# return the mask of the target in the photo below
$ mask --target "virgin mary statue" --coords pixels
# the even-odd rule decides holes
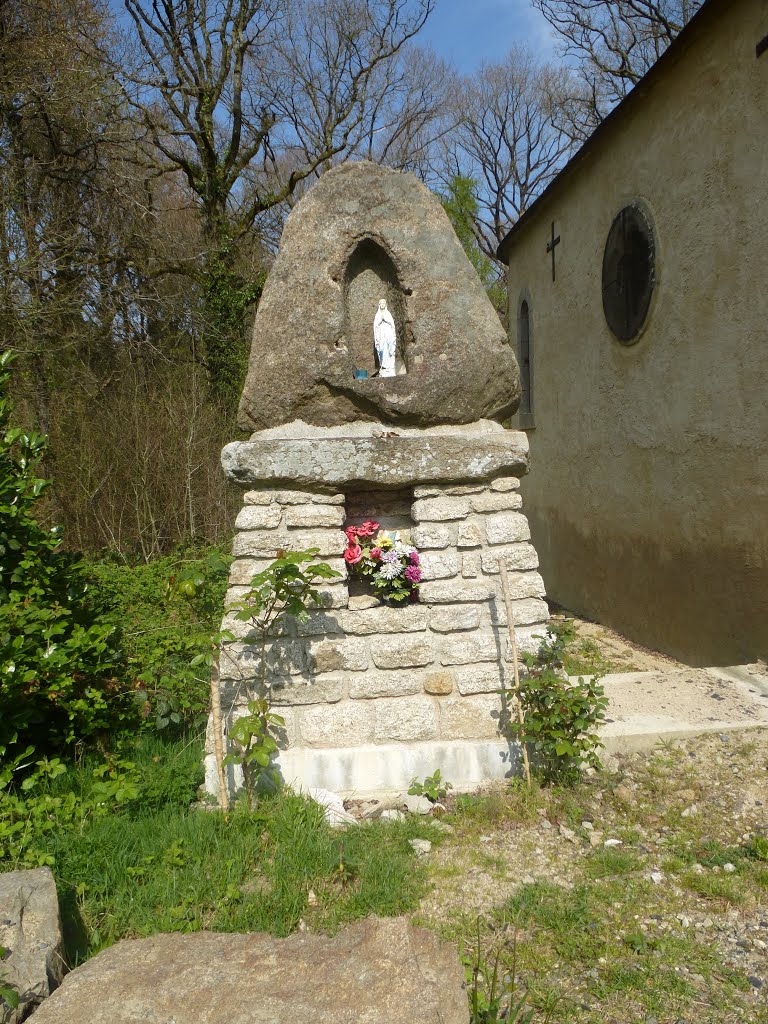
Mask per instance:
[[[379,364],[379,377],[396,376],[396,330],[394,320],[391,313],[388,309],[386,299],[380,299],[374,320],[374,342]]]

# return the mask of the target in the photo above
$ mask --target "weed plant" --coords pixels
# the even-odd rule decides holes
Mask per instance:
[[[573,683],[564,674],[563,661],[567,647],[573,640],[573,625],[567,623],[548,626],[537,652],[523,654],[526,671],[518,696],[523,713],[520,719],[510,718],[506,728],[511,734],[528,748],[534,773],[546,782],[577,782],[583,767],[600,768],[598,752],[602,745],[597,730],[604,720],[608,702],[596,676],[581,679]]]

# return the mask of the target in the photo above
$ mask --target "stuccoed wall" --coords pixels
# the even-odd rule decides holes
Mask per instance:
[[[549,595],[567,607],[613,626],[631,638],[698,664],[733,664],[768,655],[768,200],[768,52],[757,60],[754,46],[768,31],[767,0],[712,3],[649,85],[643,84],[509,240],[510,339],[517,344],[517,315],[524,298],[530,305],[535,429],[528,430],[532,468],[521,487]],[[657,284],[645,327],[635,345],[618,344],[602,315],[601,282],[603,249],[613,219],[623,206],[639,199],[650,212],[656,231]],[[545,246],[553,222],[562,242],[556,248],[556,282]]]
[[[265,488],[246,492],[237,522],[228,603],[242,597],[253,574],[267,566],[280,547],[296,550],[318,547],[322,559],[343,574],[336,582],[320,587],[323,607],[310,612],[307,622],[290,621],[285,635],[269,643],[269,680],[274,708],[286,720],[280,763],[286,782],[326,788],[343,794],[404,791],[415,774],[422,778],[438,768],[458,789],[513,772],[516,753],[500,731],[506,717],[506,700],[497,692],[511,682],[511,653],[499,573],[499,559],[506,559],[519,647],[534,650],[549,615],[516,477],[503,477],[486,483],[452,486],[418,486],[413,489],[411,541],[419,550],[424,577],[418,604],[389,608],[370,595],[350,596],[344,551],[345,497],[342,493]],[[226,650],[221,666],[223,712],[230,718],[242,714],[257,673],[257,653],[246,625],[227,615],[223,623],[237,638]],[[216,792],[216,773],[209,745],[207,786]]]

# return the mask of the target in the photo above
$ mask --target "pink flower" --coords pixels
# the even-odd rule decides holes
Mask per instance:
[[[373,537],[379,528],[379,523],[372,521],[366,521],[356,528],[357,535],[364,538]]]
[[[357,544],[350,543],[344,553],[344,558],[347,563],[351,565],[357,564],[362,558],[362,548]]]
[[[346,527],[344,531],[351,545],[357,542],[358,528],[354,526]]]
[[[381,560],[382,556],[382,549],[377,547],[378,548],[372,548],[370,552],[370,557],[374,560]]]
[[[406,568],[404,575],[407,580],[413,584],[419,584],[422,578],[422,570],[417,566],[413,565]]]
[[[414,566],[418,566],[420,563],[420,557],[418,551],[412,551],[409,555],[409,561],[410,565]]]

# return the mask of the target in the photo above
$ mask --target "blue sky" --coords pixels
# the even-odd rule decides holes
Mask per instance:
[[[555,42],[551,29],[541,14],[533,8],[529,0],[437,0],[435,10],[417,39],[422,44],[428,44],[441,56],[450,61],[463,73],[471,72],[484,60],[492,62],[501,59],[513,44],[526,43],[543,61],[555,56]]]

